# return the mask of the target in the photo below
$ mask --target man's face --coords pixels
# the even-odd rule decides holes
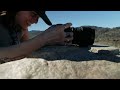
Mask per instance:
[[[31,24],[37,23],[39,18],[39,15],[33,11],[19,11],[16,15],[16,23],[20,25],[23,29],[28,29],[28,26],[31,26]]]

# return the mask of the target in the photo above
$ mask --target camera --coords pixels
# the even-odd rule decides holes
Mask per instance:
[[[64,30],[66,32],[73,32],[73,37],[72,44],[80,45],[78,46],[80,47],[87,47],[94,44],[95,36],[95,29],[91,27],[87,26],[83,26],[79,27],[71,27]]]

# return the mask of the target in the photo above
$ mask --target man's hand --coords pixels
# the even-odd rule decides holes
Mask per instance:
[[[60,45],[66,45],[69,44],[67,45],[71,44],[71,43],[73,39],[73,33],[71,32],[72,33],[67,33],[63,31],[68,28],[73,24],[69,23],[65,23],[67,24],[60,24],[54,25],[50,27],[44,32],[46,35],[47,44],[45,45],[57,45],[55,44]]]

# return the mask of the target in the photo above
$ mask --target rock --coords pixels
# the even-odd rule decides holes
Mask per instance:
[[[0,78],[3,79],[92,79],[108,79],[112,78],[117,79],[115,78],[120,78],[120,64],[115,63],[103,60],[99,61],[91,61],[75,62],[66,60],[58,61],[47,61],[43,59],[30,59],[27,58],[17,61],[7,63],[0,65]]]
[[[99,45],[95,45],[91,47],[90,51],[96,53],[107,55],[118,55],[119,53],[119,49],[115,47],[106,45],[101,45],[97,46]]]
[[[120,79],[120,59],[119,55],[111,54],[99,54],[99,50],[105,50],[105,49],[109,51],[109,48],[101,48],[104,46],[98,46],[94,45],[94,46],[87,48],[82,48],[71,46],[50,46],[42,48],[39,50],[38,50],[27,57],[23,59],[16,61],[8,62],[0,65],[0,79]]]

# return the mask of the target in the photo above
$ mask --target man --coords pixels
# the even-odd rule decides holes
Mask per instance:
[[[9,12],[7,11],[5,15],[1,15],[0,18],[0,60],[5,62],[10,61],[17,60],[25,57],[32,52],[44,46],[49,45],[60,44],[64,45],[65,44],[69,41],[72,41],[73,39],[73,37],[66,37],[66,35],[64,31],[64,29],[68,28],[72,25],[71,23],[67,23],[62,25],[52,25],[51,21],[50,21],[45,13],[45,11],[23,11]],[[38,22],[38,19],[41,18],[45,21],[46,24],[51,25],[51,26],[42,33],[31,39],[29,39],[28,32],[28,27],[33,24]]]

